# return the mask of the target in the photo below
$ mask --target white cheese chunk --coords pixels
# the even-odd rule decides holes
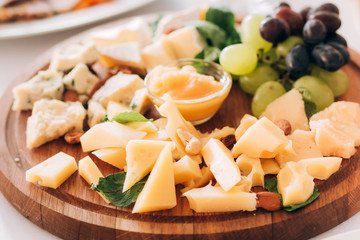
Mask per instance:
[[[264,187],[264,177],[265,173],[264,172],[259,158],[252,158],[242,154],[236,159],[236,163],[240,170],[242,175],[249,179],[250,183],[251,181],[251,186],[260,186]]]
[[[64,77],[63,82],[65,85],[67,89],[73,90],[77,92],[78,94],[82,94],[89,95],[91,92],[94,86],[99,80],[99,78],[93,74],[91,72],[87,66],[88,65],[82,64],[84,63],[79,63]]]
[[[115,102],[110,100],[107,105],[106,112],[107,115],[110,120],[116,116],[120,113],[125,112],[130,112],[131,110],[129,106],[122,103]]]
[[[142,49],[142,56],[145,66],[147,70],[150,70],[154,68],[159,65],[163,65],[168,63],[176,59],[175,53],[174,53],[172,49],[169,41],[164,37],[162,37],[151,44],[147,46]]]
[[[83,43],[73,44],[64,49],[57,49],[54,53],[51,59],[50,64],[50,69],[55,69],[61,71],[66,71],[74,68],[77,64],[81,63],[86,64],[90,64],[94,62],[98,59],[99,55],[94,43],[90,41]]]
[[[86,115],[86,111],[80,102],[64,102],[57,100],[47,100],[43,99],[35,102],[32,114],[27,120],[26,137],[26,142],[29,149],[37,147],[47,142],[58,138],[71,131],[82,132],[83,130],[83,121]]]
[[[26,171],[26,181],[33,182],[38,182],[40,185],[56,189],[77,170],[77,166],[74,157],[71,156],[62,152],[60,152],[42,162],[38,164]]]
[[[62,99],[64,88],[62,81],[62,73],[50,69],[45,71],[39,71],[38,74],[33,77],[29,80],[17,86],[13,90],[13,95],[15,99],[13,106],[12,105],[13,110],[31,110],[35,102],[40,99]]]
[[[106,111],[101,104],[95,101],[91,100],[88,103],[88,108],[87,112],[88,120],[88,124],[90,128],[94,126],[95,124],[100,123],[102,122],[106,115]]]
[[[339,170],[342,160],[342,158],[338,157],[320,157],[318,158],[312,158],[304,159],[298,162],[300,164],[304,165],[305,168],[308,173],[308,174],[317,179],[325,180],[329,178],[332,174]]]
[[[130,108],[134,111],[136,111],[142,114],[144,114],[153,104],[150,98],[146,88],[141,88],[143,89],[138,89],[135,93],[133,98],[130,104]]]
[[[118,73],[106,81],[106,83],[93,95],[92,99],[101,103],[105,108],[109,101],[122,102],[120,103],[129,104],[133,98],[136,90],[140,89],[145,87],[143,80],[137,75],[133,74],[128,74]]]

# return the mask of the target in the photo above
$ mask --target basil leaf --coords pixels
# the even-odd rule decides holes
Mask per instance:
[[[126,175],[126,172],[119,172],[121,173],[111,174],[104,178],[100,178],[98,185],[91,184],[90,189],[100,192],[107,199],[116,206],[123,207],[127,207],[136,201],[137,198],[144,186],[148,177],[147,175],[141,180],[132,186],[131,188],[124,192],[122,192],[125,179]]]
[[[143,116],[143,115],[138,112],[132,111],[134,112],[124,112],[120,113],[111,119],[111,121],[115,121],[119,123],[123,124],[131,122],[142,122],[153,121],[150,119],[148,119]]]
[[[195,56],[195,58],[207,60],[207,61],[218,62],[219,60],[220,52],[221,52],[219,48],[216,47],[206,46],[202,51]]]
[[[187,25],[194,26],[198,32],[206,41],[209,46],[214,46],[219,48],[223,48],[225,46],[226,38],[226,33],[218,26],[210,22],[206,21],[194,21],[187,23]]]

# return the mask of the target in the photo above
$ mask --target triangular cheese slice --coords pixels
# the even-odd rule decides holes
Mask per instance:
[[[177,203],[176,200],[176,194],[174,178],[173,161],[171,150],[171,146],[167,145],[163,150],[155,164],[155,165],[143,189],[139,195],[132,212],[136,213],[169,209],[175,207]]]
[[[126,177],[124,182],[123,191],[124,192],[133,186],[137,182],[147,175],[150,172],[164,147],[167,145],[171,145],[171,142],[167,141],[142,140],[130,140],[126,147],[126,158],[127,170]]]

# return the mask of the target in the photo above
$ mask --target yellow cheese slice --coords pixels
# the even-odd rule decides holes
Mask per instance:
[[[134,122],[126,123],[125,125],[139,131],[147,132],[145,133],[149,134],[155,133],[159,130],[158,129],[152,122],[148,121],[146,122]]]
[[[142,140],[130,140],[126,147],[126,159],[127,171],[125,179],[123,188],[123,192],[124,192],[133,186],[137,182],[147,175],[150,172],[164,147],[167,145],[171,146],[171,142],[164,141]]]
[[[174,163],[174,168],[175,184],[184,183],[188,182],[195,179],[202,177],[202,174],[198,163],[197,163],[188,156],[186,155]]]
[[[125,148],[102,148],[104,149],[99,149],[91,153],[103,161],[108,163],[120,169],[124,169],[124,168],[126,164],[126,153]]]
[[[200,136],[202,144],[204,145],[208,142],[207,141],[211,139],[211,138],[220,139],[227,136],[232,135],[235,133],[235,129],[227,126],[224,127],[220,129],[217,128],[210,132],[205,133],[201,133]]]
[[[275,159],[260,159],[262,168],[264,172],[265,176],[267,174],[279,174],[277,173],[281,170],[280,169],[279,165]]]
[[[342,160],[342,158],[338,157],[322,157],[318,158],[314,158],[304,159],[298,162],[299,164],[303,164],[307,173],[313,177],[318,179],[325,180],[329,178],[332,174],[339,170]]]
[[[171,145],[166,145],[161,152],[157,160],[143,189],[139,195],[137,199],[134,207],[132,212],[136,213],[169,209],[175,207],[177,203],[176,196],[175,184],[174,179],[173,160],[171,150]]]
[[[60,152],[42,162],[38,164],[26,171],[26,181],[33,182],[38,182],[40,185],[56,189],[77,170],[76,160],[71,156],[62,152]]]
[[[124,112],[128,112],[132,111],[128,105],[119,102],[115,102],[110,100],[107,104],[106,113],[108,117],[110,120],[116,116],[120,113]]]
[[[258,119],[255,117],[251,115],[247,114],[245,114],[242,118],[239,125],[236,129],[235,132],[235,136],[236,140],[239,140],[241,136],[245,133],[247,129],[255,123]]]
[[[252,158],[248,157],[244,154],[242,154],[236,159],[236,163],[240,170],[242,176],[246,176],[251,182],[251,186],[264,186],[264,175],[265,175],[261,165],[260,159],[256,158]]]
[[[233,187],[240,181],[241,177],[240,171],[233,158],[231,152],[223,143],[216,139],[211,138],[201,151],[205,162],[209,167],[215,178],[220,185],[225,191],[229,191]]]
[[[146,133],[142,131],[135,130],[122,124],[115,122],[104,122],[97,124],[91,128],[81,136],[80,141],[82,146],[82,150],[85,152],[91,151],[103,148],[114,147],[125,147],[130,139],[140,139],[144,137]]]
[[[241,211],[252,211],[256,210],[256,193],[244,192],[242,188],[237,186],[228,191],[224,191],[221,187],[212,186],[209,184],[202,188],[195,188],[184,193],[183,196],[187,197],[190,205],[190,208],[197,212],[218,212]]]

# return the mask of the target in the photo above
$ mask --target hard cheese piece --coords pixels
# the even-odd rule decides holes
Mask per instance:
[[[106,115],[106,111],[102,105],[100,103],[93,100],[90,100],[88,103],[88,108],[87,112],[88,118],[88,124],[91,129],[95,124],[100,123],[102,122]]]
[[[218,212],[241,211],[252,211],[256,210],[256,193],[251,193],[243,191],[242,187],[235,187],[228,191],[224,191],[221,187],[212,186],[209,183],[206,187],[200,188],[195,188],[184,193],[183,196],[187,197],[190,205],[190,208],[197,212]]]
[[[205,162],[210,168],[210,170],[213,174],[215,178],[220,185],[225,191],[229,191],[233,187],[240,181],[241,175],[238,167],[234,161],[233,157],[229,149],[226,148],[223,143],[216,139],[212,138],[208,142],[203,148],[201,152],[203,156]]]
[[[74,68],[77,64],[81,63],[86,64],[90,64],[94,62],[98,59],[99,55],[94,43],[89,41],[83,43],[73,44],[64,49],[60,49],[55,51],[51,59],[49,68],[61,71],[66,71]]]
[[[87,66],[83,63],[79,63],[64,77],[63,82],[65,85],[67,89],[73,90],[77,92],[78,94],[82,94],[89,95],[91,92],[94,86],[99,80],[99,78],[92,73],[91,72]]]
[[[304,159],[298,162],[299,164],[303,164],[308,174],[313,177],[318,179],[325,180],[329,178],[332,174],[339,170],[342,160],[342,158],[338,157],[321,157],[317,158],[314,158]]]
[[[80,102],[64,102],[57,100],[47,100],[43,99],[36,102],[33,109],[32,114],[27,120],[26,137],[26,143],[28,148],[31,149],[39,146],[47,142],[58,138],[71,131],[83,132],[83,121],[86,115],[86,111]]]
[[[309,158],[321,157],[323,156],[319,148],[315,142],[314,132],[310,131],[306,131],[297,129],[291,134],[286,137],[291,141],[292,141],[292,145],[294,152],[287,151],[285,150],[280,152],[275,158],[279,164],[282,169],[286,164],[286,162],[292,161],[296,162],[302,159]]]
[[[116,102],[109,100],[107,106],[106,113],[108,117],[108,119],[111,119],[118,115],[119,113],[126,112],[130,112],[131,110],[129,106],[125,104]]]
[[[313,177],[308,174],[303,165],[296,162],[288,162],[285,167],[281,169],[277,176],[278,183],[277,187],[279,192],[282,196],[283,201],[283,205],[294,205],[302,203],[306,201],[313,193],[314,187]]]
[[[205,133],[201,133],[201,139],[200,139],[203,145],[205,145],[211,138],[220,139],[227,136],[232,135],[235,133],[235,129],[227,126],[224,127],[220,129],[217,128],[215,129],[211,132]]]
[[[166,37],[169,42],[173,52],[174,52],[177,59],[184,58],[194,58],[196,54],[197,54],[202,51],[206,44],[205,40],[202,37],[198,32],[195,27],[191,26],[187,26],[189,27],[184,27],[176,30],[168,35]]]
[[[150,108],[153,104],[149,96],[148,92],[146,88],[137,89],[132,100],[130,104],[130,108],[134,111],[141,112],[139,113],[144,114],[146,111],[150,109]]]
[[[130,140],[126,147],[126,160],[127,170],[126,177],[124,182],[123,191],[124,192],[133,186],[137,182],[147,175],[150,172],[159,156],[162,151],[167,145],[171,145],[171,142],[162,141],[142,140]]]
[[[187,182],[191,180],[198,179],[202,177],[202,173],[200,169],[199,164],[186,155],[174,163],[175,184],[183,183]]]
[[[250,127],[247,130],[240,138],[234,146],[232,150],[233,156],[236,157],[243,153],[250,157],[257,158],[272,158],[276,156],[280,151],[287,148],[290,143],[284,134],[284,132],[268,119],[264,117],[260,119]]]
[[[109,101],[121,102],[129,105],[134,95],[136,90],[140,89],[145,87],[143,80],[137,75],[133,74],[124,74],[120,72],[106,81],[106,83],[93,95],[92,99],[101,103],[105,108]]]
[[[44,99],[61,99],[63,95],[64,87],[63,88],[62,78],[63,74],[54,70],[47,70],[45,71],[40,71],[33,77],[29,80],[17,86],[13,89],[14,103],[12,107],[13,110],[28,110],[32,109],[34,104],[37,100]]]
[[[246,176],[250,181],[251,182],[251,186],[264,186],[264,176],[265,174],[262,168],[261,164],[260,159],[247,157],[246,155],[242,154],[236,160],[236,164],[239,168],[242,174],[242,176]]]
[[[136,213],[169,209],[175,207],[177,202],[176,199],[176,194],[174,178],[173,161],[171,150],[171,145],[166,145],[160,154],[157,160],[143,189],[139,195],[136,202],[132,212]]]
[[[142,69],[144,68],[144,66],[141,55],[140,50],[139,44],[136,42],[122,42],[124,43],[120,43],[112,45],[107,46],[101,49],[100,50],[100,60],[104,62],[105,64],[106,65],[110,67],[122,65],[120,66],[127,66]]]
[[[125,148],[119,147],[120,148],[113,147],[111,148],[103,148],[92,152],[94,155],[103,161],[108,163],[120,169],[124,169],[124,168],[126,164],[126,153]]]
[[[280,170],[279,164],[277,163],[275,159],[260,159],[262,168],[264,172],[265,176],[267,174],[278,174],[278,173]]]
[[[137,130],[145,132],[148,134],[156,133],[158,129],[157,128],[151,121],[146,121],[148,122],[134,122],[126,123],[125,125],[134,129]]]
[[[116,122],[104,122],[97,124],[91,128],[81,136],[80,140],[82,147],[83,151],[86,152],[104,148],[111,147],[125,147],[130,140],[135,139],[140,139],[146,135],[146,132],[138,131],[124,125],[120,124]]]
[[[236,140],[239,140],[241,136],[245,133],[247,129],[255,123],[258,119],[255,117],[248,114],[245,114],[242,118],[239,125],[236,129],[235,132],[235,136]]]
[[[297,129],[305,130],[309,130],[309,126],[307,117],[305,112],[305,108],[301,93],[296,89],[294,88],[280,97],[276,99],[267,106],[265,110],[260,117],[266,117],[272,121],[275,122],[278,120],[284,119],[288,121],[291,125],[292,132]]]
[[[145,66],[148,70],[150,70],[155,67],[161,65],[168,63],[176,59],[175,55],[167,38],[163,37],[157,40],[153,43],[147,46],[142,49],[142,56]]]
[[[40,185],[56,189],[68,178],[77,170],[76,160],[71,156],[62,152],[60,152],[26,171],[26,180],[30,182],[39,182]]]

